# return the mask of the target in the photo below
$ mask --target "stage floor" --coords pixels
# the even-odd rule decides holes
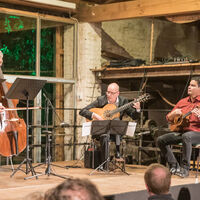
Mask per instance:
[[[107,173],[103,172],[95,172],[91,175],[89,175],[92,169],[87,169],[83,167],[83,163],[80,161],[68,161],[64,162],[60,162],[52,163],[64,167],[69,166],[73,166],[67,169],[54,166],[52,166],[52,172],[59,175],[67,177],[72,177],[85,178],[89,179],[94,183],[95,183],[101,193],[104,195],[118,194],[123,193],[137,191],[145,189],[144,180],[143,178],[146,166],[132,165],[126,165],[126,171],[130,174],[129,176],[125,174],[118,169],[114,172]],[[18,200],[22,199],[27,195],[32,192],[39,191],[44,192],[53,187],[64,181],[64,179],[53,175],[48,176],[46,175],[39,176],[38,179],[35,178],[24,180],[25,176],[26,177],[32,176],[30,172],[27,176],[23,171],[17,171],[11,179],[10,176],[12,173],[10,166],[0,166],[0,200]],[[172,178],[172,186],[179,185],[191,184],[195,183],[195,172],[191,172],[189,177],[184,179],[174,176]],[[36,172],[41,173],[45,173],[46,166],[45,165],[35,168]],[[25,165],[23,165],[21,169],[25,169]],[[19,165],[16,165],[15,168]]]

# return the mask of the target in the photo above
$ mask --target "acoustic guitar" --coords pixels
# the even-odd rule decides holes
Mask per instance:
[[[102,108],[91,108],[90,111],[95,113],[102,117],[105,120],[111,120],[117,118],[121,117],[120,116],[120,112],[127,109],[129,107],[133,105],[134,103],[139,102],[144,102],[148,100],[149,98],[150,100],[150,95],[146,93],[146,94],[140,96],[136,99],[135,99],[132,101],[120,107],[115,106],[117,105],[112,104],[108,104],[106,105]]]
[[[173,121],[170,125],[170,130],[174,132],[181,132],[185,129],[184,128],[189,126],[189,118],[192,113],[195,113],[196,114],[198,118],[200,118],[199,107],[197,106],[195,107],[190,111],[185,114],[179,115],[180,116],[175,116],[174,120]]]

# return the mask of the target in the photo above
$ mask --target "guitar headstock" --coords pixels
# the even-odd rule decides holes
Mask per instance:
[[[138,103],[139,102],[144,102],[150,99],[151,98],[150,94],[146,93],[140,96],[136,99]]]

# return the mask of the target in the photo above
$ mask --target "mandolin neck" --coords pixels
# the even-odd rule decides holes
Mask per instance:
[[[191,115],[194,110],[195,109],[197,108],[195,106],[193,109],[182,116],[183,119],[190,115],[190,113]]]

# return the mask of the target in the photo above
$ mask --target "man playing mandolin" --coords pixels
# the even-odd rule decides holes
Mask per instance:
[[[108,85],[106,95],[101,96],[99,97],[93,102],[84,108],[79,112],[80,115],[90,120],[104,120],[104,116],[100,116],[102,115],[91,111],[94,108],[102,108],[107,105],[109,104],[114,105],[117,107],[120,107],[128,103],[128,99],[125,98],[121,96],[119,96],[120,92],[119,91],[119,85],[116,83],[112,83]],[[138,114],[140,111],[140,103],[138,102],[134,103],[133,104],[133,105],[124,110],[119,113],[119,117],[118,119],[122,120],[122,118],[125,113],[135,120],[136,119],[140,116]],[[111,139],[115,139],[116,147],[116,158],[119,158],[120,156],[120,136],[118,135],[111,135]],[[105,160],[104,147],[106,141],[104,140],[107,138],[100,137],[101,148],[102,154],[102,160]]]
[[[170,113],[166,117],[171,126],[170,128],[172,132],[161,136],[157,138],[157,143],[161,151],[161,155],[166,158],[170,168],[170,172],[183,178],[188,176],[189,174],[190,162],[192,150],[192,144],[196,144],[200,143],[200,113],[199,109],[200,103],[200,77],[192,77],[192,78],[188,87],[188,97],[182,99],[178,102]],[[179,165],[169,145],[181,143],[184,144],[183,145],[183,151],[181,167]]]

